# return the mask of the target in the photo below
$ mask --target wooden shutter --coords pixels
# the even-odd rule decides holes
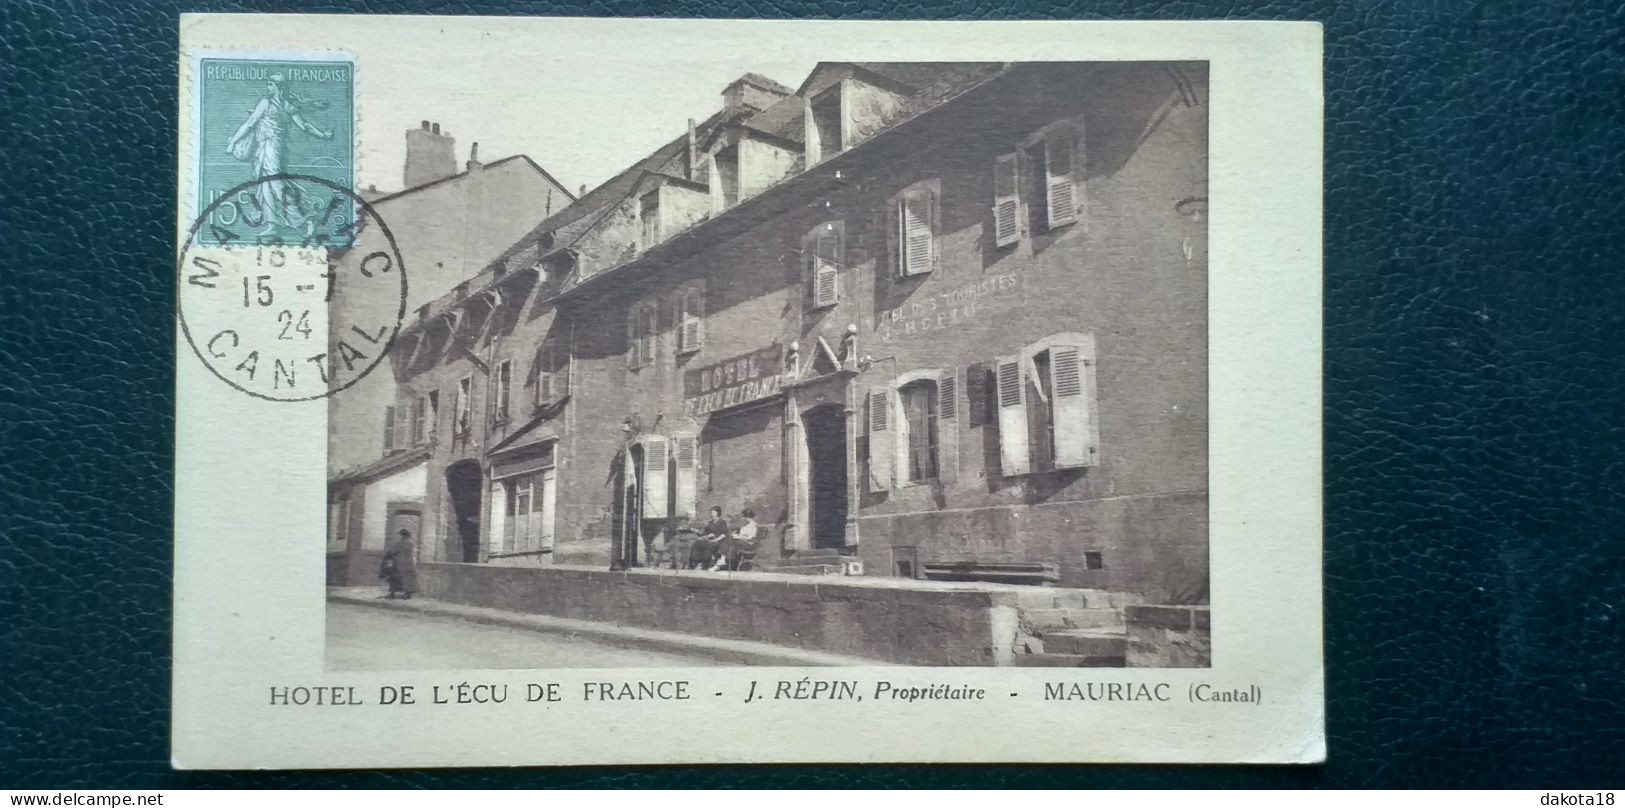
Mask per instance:
[[[383,446],[386,453],[392,451],[396,448],[395,443],[395,432],[396,408],[393,406],[386,405],[384,409],[383,430]]]
[[[411,410],[410,399],[404,402],[398,401],[394,411],[393,425],[394,429],[391,446],[395,449],[406,449],[411,447]]]
[[[628,310],[627,333],[627,367],[635,368],[639,367],[641,363],[639,354],[643,343],[640,334],[640,329],[643,323],[641,306],[635,305]]]
[[[679,297],[679,314],[678,318],[679,330],[678,339],[680,352],[690,352],[699,350],[704,340],[704,298],[702,290],[697,287],[690,289]]]
[[[1000,448],[1001,470],[1004,476],[1024,475],[1030,472],[1030,458],[1026,396],[1022,370],[1023,363],[1020,357],[1000,357],[996,362],[995,366]]]
[[[1045,168],[1047,197],[1046,202],[1048,227],[1054,228],[1075,222],[1077,218],[1075,193],[1076,187],[1074,172],[1076,163],[1074,154],[1076,139],[1076,132],[1068,126],[1051,131],[1045,138]]]
[[[801,523],[802,483],[803,474],[800,461],[801,426],[792,412],[787,418],[784,434],[783,454],[784,472],[787,493],[786,506],[786,522],[804,533],[806,528]]]
[[[1018,242],[1021,238],[1018,163],[1017,155],[1013,153],[995,158],[994,169],[994,198],[993,211],[995,244],[1002,247]]]
[[[938,425],[938,479],[946,485],[957,481],[959,469],[958,444],[959,418],[958,379],[956,370],[948,370],[937,381],[938,401],[937,405]]]
[[[933,195],[925,191],[914,191],[904,195],[899,204],[899,238],[901,275],[909,276],[931,272],[934,262]]]
[[[644,459],[643,490],[643,518],[650,519],[669,517],[668,489],[668,469],[669,459],[667,438],[650,434],[643,439]]]
[[[554,535],[556,500],[556,472],[553,468],[540,472],[541,490],[537,497],[540,522],[539,528],[540,544],[539,549],[552,549],[554,545]]]
[[[896,431],[892,420],[890,388],[876,387],[869,392],[868,433],[868,450],[870,491],[878,492],[888,490],[892,487],[894,459],[896,448]]]
[[[555,345],[552,340],[544,341],[538,353],[536,363],[536,404],[541,405],[553,400],[553,369]]]
[[[695,436],[683,434],[672,436],[675,470],[674,499],[671,510],[673,516],[694,517],[697,511],[697,477],[698,457],[697,440]]]
[[[1092,345],[1057,345],[1050,349],[1051,387],[1053,394],[1055,464],[1057,468],[1075,468],[1093,466],[1098,463],[1098,423],[1095,404],[1094,362]]]
[[[656,352],[656,337],[658,330],[658,308],[652,303],[644,306],[642,310],[640,332],[641,343],[640,352],[640,365],[652,362]]]

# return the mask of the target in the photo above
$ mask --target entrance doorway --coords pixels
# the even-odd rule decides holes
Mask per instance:
[[[481,498],[483,483],[483,473],[477,461],[464,459],[453,464],[446,469],[446,488],[450,504],[449,515],[451,523],[447,539],[447,555],[449,559],[469,563],[480,562]]]
[[[422,511],[420,503],[413,501],[388,502],[388,514],[386,537],[389,542],[395,541],[403,529],[410,532],[412,541],[418,552],[422,553],[421,536]]]
[[[827,404],[814,407],[805,412],[802,419],[807,444],[809,467],[810,544],[814,548],[840,548],[846,545],[845,532],[849,506],[846,452],[846,415],[839,404]]]

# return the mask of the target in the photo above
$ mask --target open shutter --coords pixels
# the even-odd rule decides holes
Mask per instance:
[[[832,306],[838,301],[838,270],[834,265],[820,260],[814,273],[814,307],[819,308]]]
[[[812,239],[813,266],[812,277],[814,307],[821,308],[834,305],[839,300],[839,284],[840,268],[843,262],[842,231],[833,223],[827,223],[817,228]]]
[[[644,458],[643,493],[644,505],[642,517],[648,519],[665,518],[669,516],[668,493],[668,469],[669,459],[667,439],[662,436],[648,435],[643,440]]]
[[[1075,468],[1093,466],[1098,463],[1098,423],[1095,404],[1094,361],[1092,345],[1057,345],[1051,349],[1050,365],[1053,396],[1055,464],[1057,468]]]
[[[679,321],[681,332],[679,337],[682,352],[690,352],[699,350],[704,341],[704,294],[699,288],[692,288],[681,297],[682,316]]]
[[[1022,360],[1018,357],[999,357],[995,365],[998,412],[1001,470],[1004,476],[1024,475],[1030,472],[1030,455],[1025,387],[1022,376]]]
[[[547,468],[539,476],[541,490],[535,493],[538,503],[535,508],[539,513],[540,524],[538,530],[540,541],[538,549],[552,549],[554,545],[554,534],[556,499],[556,470]]]
[[[958,444],[959,431],[957,377],[957,370],[949,370],[940,377],[937,384],[938,400],[937,404],[938,422],[938,478],[944,485],[957,481],[959,469]]]
[[[393,420],[394,432],[391,446],[395,449],[406,449],[411,447],[411,420],[410,416],[411,408],[410,403],[398,403],[394,409],[395,415]]]
[[[994,169],[994,200],[993,209],[995,246],[1006,246],[1018,242],[1021,238],[1018,163],[1017,155],[1012,153],[995,158]]]
[[[652,303],[644,306],[642,310],[642,317],[643,321],[640,327],[641,346],[640,351],[640,364],[646,364],[653,361],[656,351],[656,337],[658,330],[658,307]]]
[[[639,353],[643,344],[639,330],[643,322],[641,307],[635,305],[628,310],[627,333],[627,366],[634,369],[641,365]]]
[[[386,453],[392,451],[396,448],[395,439],[395,426],[396,414],[395,407],[386,405],[384,409],[383,432],[383,446]]]
[[[674,500],[671,510],[673,516],[695,517],[696,513],[697,499],[697,438],[693,435],[675,435],[672,439],[675,458],[674,465],[675,469]]]
[[[889,490],[892,486],[896,433],[892,420],[890,389],[885,387],[872,388],[869,394],[868,433],[868,450],[870,490],[876,492]]]
[[[803,532],[805,527],[801,523],[801,505],[803,497],[801,482],[803,475],[800,462],[801,426],[792,412],[786,418],[783,446],[783,467],[787,493],[786,504],[786,523]]]
[[[554,363],[555,345],[550,341],[544,341],[537,358],[536,387],[536,405],[542,405],[552,400],[554,393]]]
[[[929,272],[933,269],[934,259],[932,195],[924,191],[915,191],[904,195],[900,202],[899,221],[900,259],[901,275],[910,276]]]
[[[551,391],[555,398],[561,398],[570,394],[573,362],[568,346],[555,345],[552,352],[550,381]]]
[[[1045,138],[1045,166],[1047,197],[1046,202],[1049,228],[1054,228],[1075,222],[1077,218],[1075,193],[1076,185],[1074,173],[1076,133],[1071,127],[1064,127],[1051,131]]]

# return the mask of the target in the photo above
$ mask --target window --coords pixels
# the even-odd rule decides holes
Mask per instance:
[[[892,199],[889,212],[888,238],[892,263],[898,277],[909,277],[929,273],[935,269],[938,259],[937,245],[939,184],[934,180],[910,186]]]
[[[996,243],[1001,246],[1020,240],[1018,211],[1023,200],[1027,203],[1027,232],[1047,232],[1075,223],[1079,217],[1082,156],[1081,125],[1074,119],[1049,126],[1026,142],[1020,152],[999,157],[995,160],[994,207]]]
[[[740,185],[740,159],[737,144],[731,144],[712,153],[709,163],[709,188],[712,199],[712,207],[714,213],[733,207],[739,201]]]
[[[1089,335],[1060,335],[1028,347],[1020,356],[999,357],[995,364],[995,381],[999,424],[1001,469],[1005,476],[1093,466],[1099,463],[1099,433],[1095,386],[1094,343]]]
[[[438,430],[439,394],[437,390],[430,390],[425,397],[426,415],[426,422],[425,426],[426,432],[425,439],[429,442],[435,442]]]
[[[628,329],[629,335],[628,358],[628,366],[634,369],[643,367],[655,359],[656,335],[658,324],[658,309],[654,303],[637,303],[629,311]]]
[[[536,363],[536,402],[538,406],[557,400],[567,395],[569,390],[570,358],[561,338],[555,336],[545,339],[539,348]]]
[[[840,222],[827,222],[817,227],[803,238],[802,250],[806,260],[810,307],[815,309],[834,306],[840,299],[841,270],[844,265],[844,225]]]
[[[676,349],[679,354],[691,353],[699,350],[703,345],[705,329],[705,300],[703,283],[696,282],[679,291],[676,298],[674,322],[677,330]]]
[[[383,449],[386,454],[396,450],[396,407],[387,404],[384,409],[383,426]]]
[[[660,203],[660,192],[657,188],[640,197],[639,213],[641,228],[641,250],[646,251],[658,244],[661,238]]]
[[[913,483],[936,479],[938,467],[937,385],[932,380],[921,380],[906,385],[898,391],[904,417],[900,424],[906,426],[907,436],[903,443],[905,449],[904,482]]]
[[[459,380],[454,405],[454,414],[453,433],[455,437],[467,437],[471,431],[472,401],[472,376],[466,376]]]
[[[551,549],[553,542],[552,516],[554,501],[555,471],[551,467],[539,471],[518,475],[501,481],[504,501],[500,552],[504,554],[528,553]]]
[[[1019,242],[1022,234],[1020,223],[1019,163],[1018,154],[1007,154],[994,159],[994,199],[993,212],[995,245],[1003,247]]]
[[[899,377],[891,386],[872,388],[868,396],[867,424],[870,490],[878,492],[894,487],[936,481],[945,484],[956,484],[958,476],[958,371],[930,369],[912,372]]]
[[[509,409],[511,386],[511,361],[505,360],[498,365],[495,377],[492,407],[492,420],[494,424],[503,424],[509,420]]]
[[[840,153],[844,149],[843,134],[843,121],[841,87],[837,85],[812,98],[808,105],[807,113],[810,123],[807,128],[809,165],[824,161]]]
[[[429,425],[428,418],[428,401],[427,396],[418,396],[413,400],[412,411],[411,443],[415,446],[423,444],[426,440]]]

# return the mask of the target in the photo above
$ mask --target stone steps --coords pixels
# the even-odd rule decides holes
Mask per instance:
[[[1063,631],[1073,629],[1112,628],[1122,628],[1124,624],[1122,611],[1114,608],[1044,608],[1036,609],[1020,608],[1020,624],[1029,633],[1042,636],[1052,631]]]
[[[1034,668],[1065,667],[1093,667],[1116,668],[1125,667],[1124,657],[1091,657],[1077,654],[1047,653],[1014,656],[1014,666]]]
[[[1045,653],[1073,654],[1096,658],[1125,658],[1127,649],[1127,640],[1126,631],[1120,629],[1083,629],[1046,633],[1043,637]]]

